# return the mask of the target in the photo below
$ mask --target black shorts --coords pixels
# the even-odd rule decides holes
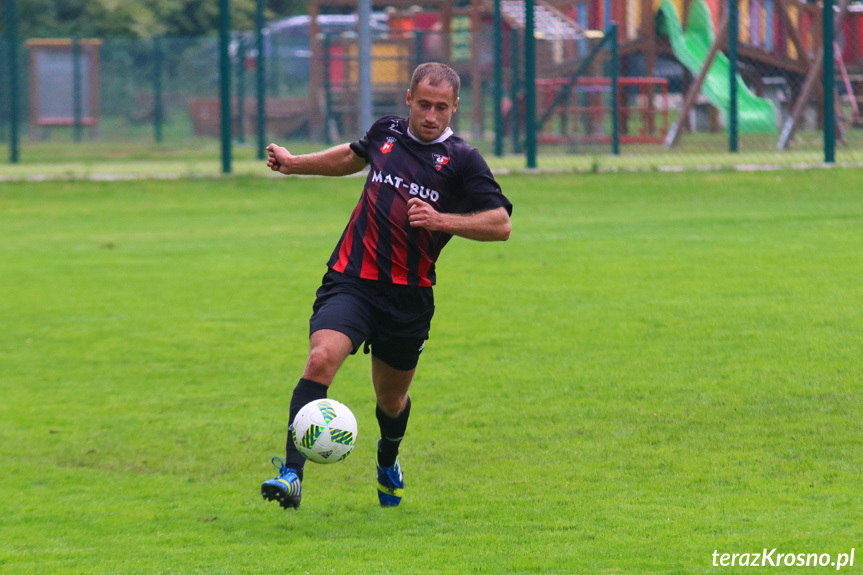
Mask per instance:
[[[335,330],[348,336],[353,345],[352,355],[365,343],[365,353],[369,353],[396,369],[408,371],[416,367],[419,356],[429,336],[430,323],[434,313],[434,300],[432,287],[407,286],[357,278],[328,269],[317,292],[310,323],[310,334],[322,329]]]

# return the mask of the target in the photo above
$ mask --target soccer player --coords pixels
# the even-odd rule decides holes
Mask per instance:
[[[386,116],[376,121],[361,140],[312,154],[295,156],[276,144],[267,146],[269,169],[285,174],[344,176],[370,168],[360,200],[328,262],[328,269],[317,292],[310,321],[310,351],[302,376],[294,390],[290,404],[290,423],[304,404],[327,396],[328,389],[344,360],[364,346],[365,353],[371,352],[371,375],[377,402],[376,413],[381,433],[377,454],[378,495],[381,506],[392,507],[400,504],[405,486],[398,455],[412,406],[408,392],[429,331],[434,308],[435,261],[452,235],[480,241],[507,241],[511,232],[511,206],[479,152],[453,133],[448,124],[458,107],[460,79],[454,70],[440,63],[425,63],[415,69],[406,98],[410,117]],[[289,426],[285,460],[273,458],[280,475],[261,484],[263,498],[278,501],[283,508],[298,508],[301,502],[304,459],[294,445]]]

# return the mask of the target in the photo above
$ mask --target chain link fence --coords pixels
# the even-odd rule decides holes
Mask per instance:
[[[540,120],[539,161],[541,167],[585,167],[585,161],[571,158],[572,153],[591,156],[589,167],[764,165],[816,164],[825,161],[827,141],[835,134],[835,161],[855,164],[863,159],[863,125],[860,106],[863,101],[863,55],[860,44],[863,31],[863,6],[838,1],[833,10],[834,37],[824,43],[823,4],[785,0],[740,0],[735,3],[709,0],[604,1],[559,5],[569,20],[581,25],[589,38],[591,29],[613,34],[612,24],[618,21],[616,55],[608,47],[597,56],[598,63],[577,78],[548,79],[537,62],[538,113]],[[549,114],[541,94],[554,82],[570,85],[570,103],[560,109],[582,119],[562,131],[556,146],[543,145],[555,139],[543,136],[555,122],[541,122]],[[611,152],[596,144],[593,150],[580,143],[609,141],[609,129],[617,132],[620,148]],[[824,45],[834,48],[833,73],[823,76]],[[583,54],[586,40],[575,39],[562,52]],[[619,77],[616,104],[609,87],[615,72]]]
[[[495,168],[529,168],[532,152],[539,168],[570,170],[627,169],[632,167],[814,164],[823,162],[835,134],[835,161],[850,164],[863,161],[863,4],[840,0],[832,7],[833,37],[825,40],[824,4],[794,0],[568,0],[533,0],[534,59],[526,58],[527,4],[520,0],[428,0],[424,3],[373,3],[371,30],[373,115],[406,114],[405,94],[413,68],[423,60],[449,62],[462,76],[461,102],[452,127],[482,151]],[[13,133],[11,98],[18,97],[21,149],[68,141],[77,158],[101,157],[117,146],[147,148],[172,158],[178,149],[211,150],[218,146],[221,123],[219,41],[215,38],[28,40],[18,43],[18,94],[12,94],[10,43],[0,37],[0,144],[8,150]],[[359,116],[359,39],[356,1],[322,0],[295,6],[302,14],[265,23],[259,50],[257,30],[233,30],[229,46],[232,101],[230,110],[232,138],[239,148],[260,151],[261,142],[278,141],[302,152],[357,138],[363,130]],[[825,48],[835,54],[825,74]]]

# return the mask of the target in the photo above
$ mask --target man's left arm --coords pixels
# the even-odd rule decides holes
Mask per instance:
[[[411,198],[408,202],[408,210],[409,222],[412,227],[419,227],[431,231],[440,231],[469,239],[480,241],[505,241],[509,238],[511,231],[511,223],[508,211],[505,207],[501,207],[473,213],[461,214],[442,213],[437,211],[429,204],[417,198]]]

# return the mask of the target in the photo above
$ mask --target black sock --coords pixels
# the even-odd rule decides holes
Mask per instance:
[[[410,397],[408,397],[404,408],[400,414],[395,418],[389,417],[378,405],[376,408],[376,415],[379,423],[381,434],[381,440],[378,449],[378,464],[384,467],[390,467],[395,463],[399,450],[399,446],[405,434],[408,420],[410,414],[411,402]]]
[[[289,426],[286,445],[286,456],[284,460],[286,467],[295,469],[301,481],[303,477],[303,469],[306,459],[297,449],[292,439],[291,426],[298,412],[307,404],[315,400],[327,398],[328,386],[309,380],[301,378],[298,383],[293,392],[290,404],[289,418]]]

